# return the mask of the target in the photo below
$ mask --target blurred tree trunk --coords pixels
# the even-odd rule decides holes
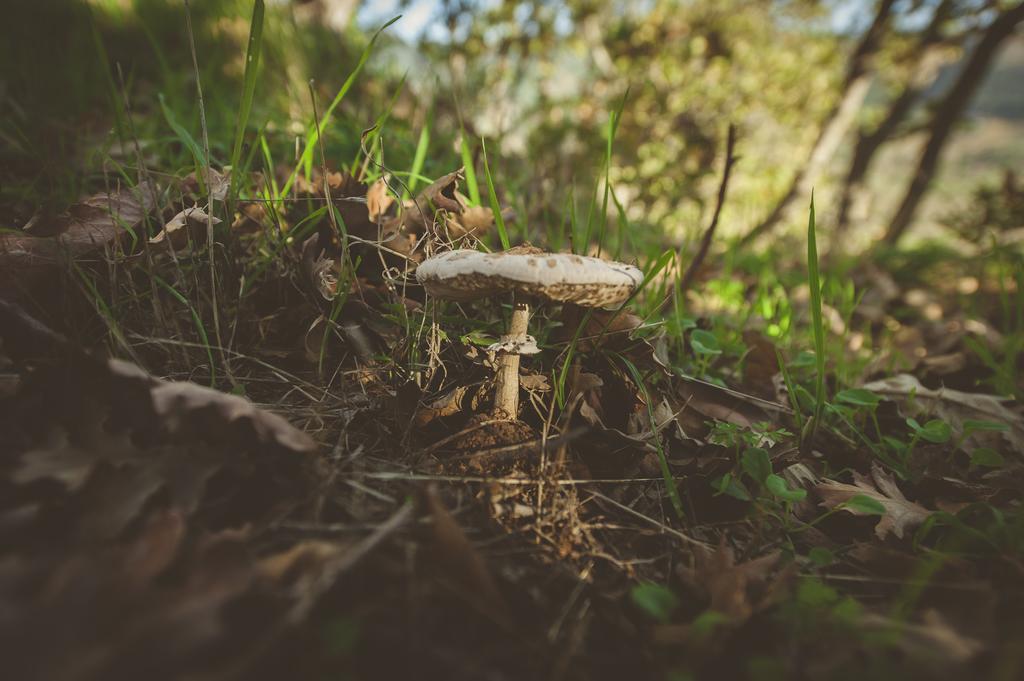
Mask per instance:
[[[928,128],[929,136],[905,197],[893,218],[884,239],[888,244],[896,243],[910,223],[936,172],[941,152],[954,126],[965,110],[1002,43],[1013,34],[1018,24],[1024,21],[1024,1],[1010,8],[1001,11],[987,28],[949,91],[935,110]]]
[[[895,0],[879,0],[873,21],[861,38],[851,57],[839,100],[827,116],[808,159],[797,171],[788,190],[769,215],[742,239],[741,245],[746,244],[775,228],[796,199],[809,193],[812,183],[837,148],[845,133],[853,123],[870,86],[870,61],[878,49],[891,16]]]
[[[921,95],[935,79],[941,64],[931,48],[942,40],[942,27],[950,17],[953,0],[944,0],[936,9],[929,24],[922,33],[913,51],[916,55],[916,62],[905,85],[898,95],[892,99],[885,117],[873,130],[859,129],[854,152],[840,198],[836,228],[837,233],[843,233],[849,225],[851,206],[861,190],[866,176],[877,151],[895,135]]]

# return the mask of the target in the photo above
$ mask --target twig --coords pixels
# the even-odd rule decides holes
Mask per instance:
[[[663,532],[673,536],[688,544],[699,546],[706,549],[712,549],[711,545],[707,543],[693,538],[665,524],[615,500],[597,491],[589,490],[592,495],[658,528]]]
[[[732,167],[736,160],[734,152],[736,137],[736,125],[730,124],[728,129],[725,164],[721,181],[718,192],[716,204],[711,221],[702,238],[698,252],[692,260],[682,277],[675,295],[683,297],[692,283],[710,248],[725,200]],[[663,311],[671,304],[672,298],[671,295],[662,306]],[[680,261],[682,255],[680,251]]]
[[[375,548],[409,521],[416,507],[412,502],[407,502],[386,521],[380,525],[365,539],[327,564],[314,582],[304,589],[297,603],[293,605],[286,617],[287,623],[293,625],[303,622],[323,594],[333,587],[339,577],[355,565]]]

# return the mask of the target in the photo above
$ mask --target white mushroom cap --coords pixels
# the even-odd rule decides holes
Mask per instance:
[[[514,291],[549,301],[574,303],[581,306],[613,308],[621,306],[642,282],[643,273],[634,266],[592,257],[560,253],[546,253],[532,247],[517,247],[505,252],[487,253],[467,249],[450,251],[431,257],[419,265],[416,271],[417,278],[429,294],[439,298],[461,301],[472,300],[507,291]]]

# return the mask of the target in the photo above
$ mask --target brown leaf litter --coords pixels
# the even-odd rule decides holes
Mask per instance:
[[[142,184],[132,188],[122,188],[96,194],[73,205],[63,213],[52,218],[46,226],[36,225],[34,232],[8,233],[0,234],[0,288],[9,297],[29,295],[40,281],[58,272],[66,263],[116,246],[131,232],[139,234],[144,221],[154,209],[157,189],[153,185]],[[35,236],[39,232],[46,236]]]
[[[917,417],[923,415],[936,417],[948,423],[956,434],[962,434],[965,420],[980,420],[1003,424],[1008,427],[1000,433],[976,433],[969,437],[980,444],[987,444],[979,441],[987,437],[1003,437],[1018,454],[1024,454],[1024,413],[1007,406],[1012,400],[989,394],[971,393],[946,388],[930,389],[921,384],[920,380],[909,374],[901,374],[866,384],[864,388],[897,402],[902,414],[908,417]]]
[[[854,481],[852,485],[831,480],[824,480],[816,485],[815,489],[821,498],[821,506],[829,509],[833,509],[841,506],[841,510],[854,515],[871,515],[857,508],[843,505],[855,496],[864,495],[880,503],[885,509],[885,513],[875,526],[875,532],[879,539],[884,539],[890,532],[898,538],[903,538],[905,533],[921,525],[932,512],[918,504],[907,500],[890,474],[881,469],[877,464],[872,464],[870,478],[854,471]]]

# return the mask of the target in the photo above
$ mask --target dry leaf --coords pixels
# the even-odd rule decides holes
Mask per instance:
[[[676,394],[680,402],[680,407],[677,411],[680,415],[682,427],[693,437],[707,421],[725,421],[749,430],[758,423],[771,421],[767,412],[761,408],[754,397],[748,396],[701,381],[693,379],[685,379],[676,382]],[[698,419],[689,418],[696,413]]]
[[[156,578],[170,566],[179,553],[186,533],[186,519],[180,510],[173,508],[155,513],[149,518],[140,536],[125,555],[124,570],[127,579],[131,580],[131,587],[139,588]]]
[[[790,573],[786,570],[774,571],[782,552],[775,551],[742,564],[736,564],[734,551],[726,545],[724,537],[714,553],[700,547],[695,554],[696,565],[694,569],[680,567],[679,571],[682,578],[693,587],[705,593],[710,601],[710,609],[727,616],[736,624],[746,621],[751,615],[769,605]]]
[[[316,443],[307,435],[276,414],[260,409],[244,398],[219,392],[210,388],[187,382],[168,382],[153,378],[134,365],[117,359],[110,359],[107,364],[112,375],[147,385],[153,409],[160,420],[160,428],[171,434],[194,428],[196,433],[222,431],[222,435],[239,435],[263,445],[271,445],[295,453],[310,453],[316,450]]]
[[[274,554],[261,559],[258,564],[257,569],[261,576],[275,583],[291,582],[291,589],[300,590],[307,587],[321,575],[326,564],[336,559],[343,551],[343,546],[337,543],[317,540],[305,540],[280,553]]]
[[[769,399],[775,398],[776,392],[773,378],[779,373],[779,369],[775,346],[770,339],[757,331],[748,330],[743,332],[743,341],[748,350],[743,359],[743,377],[745,386],[762,398]]]
[[[435,487],[431,486],[424,490],[421,497],[423,504],[432,517],[432,534],[437,557],[442,564],[447,577],[459,586],[464,596],[471,599],[472,604],[495,621],[507,625],[510,621],[507,605],[486,565],[455,520],[441,502]]]
[[[185,190],[197,197],[209,195],[214,201],[225,202],[230,186],[230,173],[222,173],[210,167],[202,170],[207,192],[201,192],[197,174],[194,170],[186,176],[182,183]]]
[[[423,427],[437,419],[458,414],[463,410],[462,402],[465,395],[468,390],[468,386],[458,386],[415,412],[414,422],[417,427]]]
[[[477,238],[483,238],[494,223],[494,215],[492,209],[481,206],[470,206],[462,208],[461,213],[451,213],[447,216],[446,225],[448,236],[452,240],[471,235]]]
[[[862,387],[885,398],[897,401],[904,416],[913,417],[923,414],[932,415],[947,422],[958,435],[962,434],[964,422],[968,420],[994,421],[1009,426],[1001,434],[1018,453],[1024,454],[1024,416],[1004,405],[1012,400],[993,395],[978,393],[969,393],[946,388],[932,390],[924,386],[913,375],[900,374],[895,376],[866,384]],[[975,433],[969,439],[982,440],[986,435],[995,437],[996,433]]]
[[[151,244],[158,244],[170,238],[173,246],[177,249],[187,245],[188,235],[184,228],[191,225],[204,232],[211,225],[219,224],[223,221],[217,217],[209,216],[200,206],[194,206],[181,211],[169,220],[158,234],[149,240]]]
[[[552,390],[549,381],[547,374],[522,374],[520,380],[521,389],[542,392],[546,392]]]
[[[621,350],[629,344],[631,332],[643,324],[643,319],[625,310],[609,311],[594,309],[588,310],[576,305],[567,304],[562,307],[561,324],[551,340],[556,343],[575,341],[580,352],[590,352],[599,346]]]
[[[905,531],[913,529],[921,524],[933,512],[915,503],[907,500],[897,486],[894,479],[877,465],[872,465],[871,478],[854,473],[855,484],[851,485],[827,479],[816,485],[815,489],[821,497],[821,506],[832,509],[859,495],[863,495],[875,500],[884,506],[886,511],[875,527],[875,533],[882,540],[891,532],[899,538],[903,537]],[[841,509],[851,514],[862,516],[871,514],[845,506]]]
[[[893,639],[898,648],[911,657],[933,668],[941,668],[946,665],[960,664],[969,661],[986,647],[979,641],[962,635],[947,623],[936,610],[929,610],[924,613],[924,623],[916,624],[869,613],[863,615],[857,625],[868,631],[883,632],[888,635],[899,632]]]
[[[325,250],[321,245],[320,238],[317,234],[313,234],[302,243],[301,255],[302,271],[304,275],[304,283],[307,290],[314,300],[330,301],[334,300],[338,293],[337,260],[327,256]],[[329,309],[328,305],[320,304],[321,310],[326,313]],[[314,357],[318,356],[320,349],[316,349]]]
[[[371,221],[376,223],[380,222],[394,202],[394,197],[392,196],[388,187],[386,179],[382,177],[377,180],[366,192],[366,198],[368,214]]]
[[[17,232],[0,232],[0,287],[10,298],[30,292],[49,272],[69,259],[79,259],[93,252],[115,244],[130,230],[137,231],[145,217],[153,209],[156,190],[152,185],[143,184],[136,187],[95,195],[69,208],[67,212],[55,218],[55,224],[49,226],[44,232],[55,236],[39,237]]]

